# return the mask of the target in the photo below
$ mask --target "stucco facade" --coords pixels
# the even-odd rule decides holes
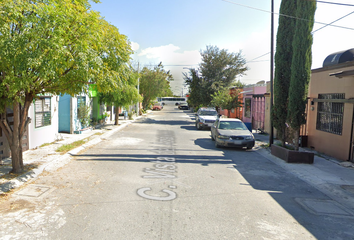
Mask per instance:
[[[243,113],[243,121],[249,128],[256,129],[264,130],[265,124],[265,109],[266,101],[265,96],[267,89],[265,81],[261,81],[256,84],[252,85],[245,86],[242,91],[243,95],[243,104],[244,108]]]
[[[53,96],[45,98],[49,100],[46,103],[44,99],[42,105],[46,105],[43,110],[39,109],[37,104],[38,100],[30,106],[29,110],[28,115],[32,120],[28,127],[29,143],[29,150],[40,146],[45,143],[49,143],[55,141],[58,135],[58,104],[59,96]],[[50,112],[50,119],[45,123],[40,119],[41,111],[46,111]]]
[[[311,80],[309,86],[309,91],[308,95],[309,99],[307,121],[308,147],[320,152],[334,157],[341,160],[349,160],[353,161],[353,125],[354,91],[354,62],[347,62],[312,70]]]
[[[80,105],[80,104],[84,104],[88,106],[90,106],[91,102],[91,98],[87,95],[84,94],[73,97],[67,94],[59,97],[59,132],[67,133],[71,133],[72,134],[76,131],[80,130],[84,127],[82,126],[81,125],[80,121],[78,118],[78,109]]]

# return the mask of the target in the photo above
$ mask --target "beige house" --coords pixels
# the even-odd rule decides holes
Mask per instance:
[[[308,147],[320,152],[344,161],[353,161],[354,133],[353,128],[354,118],[354,49],[343,51],[329,55],[325,60],[322,68],[312,70],[311,80],[309,85],[307,117],[307,123]]]

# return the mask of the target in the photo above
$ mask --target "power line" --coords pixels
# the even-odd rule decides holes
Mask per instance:
[[[268,13],[272,13],[271,11],[261,9],[245,5],[236,3],[228,0],[220,0],[228,3],[244,7]],[[332,25],[325,23],[319,22],[315,22],[313,23],[329,26],[340,28],[341,28],[349,30],[354,30],[354,28],[352,28],[336,25]],[[309,21],[308,19],[299,18],[294,16],[277,13],[273,13],[275,14],[280,16],[285,17],[293,18],[298,20]]]
[[[200,64],[192,64],[178,65],[168,65],[162,64],[164,68],[165,66],[172,67],[185,67],[198,65]],[[158,64],[144,64],[144,66],[158,66]]]
[[[245,63],[250,63],[263,62],[267,62],[270,60],[260,60],[256,61],[249,61]],[[271,52],[267,53],[268,54]]]
[[[341,17],[330,23],[326,24],[320,28],[313,31],[312,34],[328,26],[334,26],[332,24],[354,13],[354,11],[350,13]],[[239,4],[225,0],[221,0],[227,2],[237,5],[238,5],[249,8],[265,12],[270,13],[272,12],[256,8],[250,7],[245,5]],[[264,54],[249,61],[247,61],[247,63],[254,62],[260,62],[258,61],[253,61],[267,55],[271,53],[269,52],[265,54]],[[347,4],[335,3],[331,2],[317,1],[317,2],[333,4],[341,5],[345,5]],[[291,17],[295,18],[296,17],[290,16],[289,16],[282,14],[277,14],[279,15],[287,17]],[[349,3],[349,6],[354,6],[354,5],[350,5]],[[269,61],[267,60],[261,60],[264,61]],[[307,20],[305,19],[300,19],[303,20]],[[354,30],[354,29],[350,29],[353,30]]]
[[[317,1],[315,2],[321,3],[330,4],[344,6],[349,6],[354,7],[354,5],[352,4],[339,3],[333,2],[321,1]]]
[[[354,13],[354,11],[350,13],[332,22],[318,29],[313,31],[312,34],[328,26],[329,26],[338,21]]]
[[[269,54],[271,52],[267,52],[269,53],[266,53],[249,61],[247,61],[247,63],[251,62],[255,62],[253,61]]]

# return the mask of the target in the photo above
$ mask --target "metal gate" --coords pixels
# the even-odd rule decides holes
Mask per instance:
[[[264,131],[265,113],[265,98],[264,94],[259,94],[257,95],[253,95],[252,104],[252,129],[254,129],[259,130],[263,132]]]

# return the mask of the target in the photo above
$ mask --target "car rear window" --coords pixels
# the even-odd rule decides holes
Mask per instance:
[[[229,121],[221,121],[219,125],[219,129],[232,130],[248,130],[246,126],[241,122]]]
[[[202,111],[201,110],[200,115],[208,116],[212,116],[217,115],[217,112],[215,111]]]

